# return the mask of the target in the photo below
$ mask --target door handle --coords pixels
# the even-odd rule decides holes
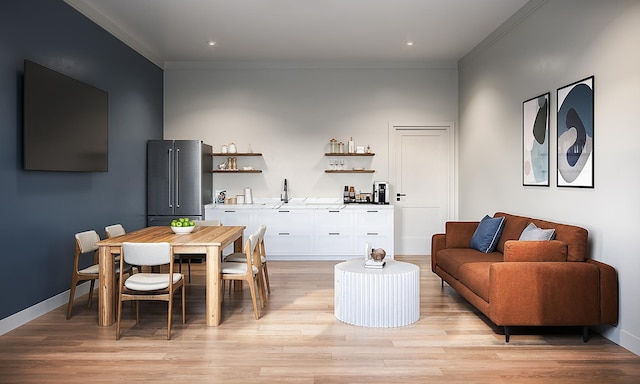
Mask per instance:
[[[173,165],[172,160],[173,153],[171,148],[169,148],[168,151],[168,156],[167,161],[168,159],[167,170],[167,176],[168,198],[168,204],[169,208],[173,208],[173,201],[172,196],[173,198],[172,184],[173,186],[172,179],[173,172],[172,165]]]
[[[180,208],[180,175],[179,171],[180,163],[180,149],[178,148],[176,149],[175,164],[175,189],[176,187],[175,200],[176,208]]]

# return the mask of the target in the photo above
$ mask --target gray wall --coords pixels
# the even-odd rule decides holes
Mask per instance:
[[[120,222],[130,231],[144,226],[146,210],[146,139],[162,138],[162,97],[163,87],[162,70],[145,59],[89,20],[61,1],[17,0],[3,0],[0,7],[0,177],[3,181],[0,196],[3,206],[0,234],[2,241],[3,277],[0,281],[1,300],[0,319],[15,313],[69,289],[74,248],[74,233],[94,228],[103,238],[105,225]],[[28,59],[109,92],[109,171],[104,173],[40,172],[22,170],[22,84],[24,59]]]
[[[457,68],[451,68],[239,68],[218,68],[196,63],[169,63],[165,68],[165,138],[199,138],[214,146],[216,152],[222,144],[236,143],[240,151],[246,151],[249,145],[257,152],[263,153],[263,158],[238,158],[238,165],[249,165],[265,170],[260,174],[214,174],[214,189],[227,189],[229,195],[239,194],[246,187],[252,187],[254,197],[279,197],[284,177],[288,179],[291,197],[342,197],[344,185],[352,185],[361,190],[371,190],[373,180],[388,180],[388,134],[390,122],[436,122],[457,120]],[[347,159],[352,165],[376,169],[375,174],[326,174],[329,158],[325,157],[330,138],[346,141],[352,136],[357,145],[370,145],[375,158]],[[217,157],[213,159],[216,165],[226,159]]]
[[[460,63],[460,158],[460,219],[476,219],[499,210],[584,226],[589,230],[591,257],[614,266],[618,270],[620,286],[620,322],[616,328],[605,327],[601,329],[607,337],[640,355],[640,306],[636,296],[640,289],[640,259],[637,254],[636,237],[640,229],[638,216],[640,210],[638,166],[640,149],[640,131],[638,127],[638,107],[640,103],[640,52],[637,48],[640,34],[640,1],[565,0],[545,2],[506,32],[465,57]],[[557,88],[592,75],[595,77],[595,189],[560,188],[556,187],[556,132]],[[522,187],[522,101],[551,91],[551,187]]]

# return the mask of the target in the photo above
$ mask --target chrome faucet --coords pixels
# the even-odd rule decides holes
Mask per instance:
[[[283,203],[288,203],[289,199],[288,194],[288,189],[287,180],[285,177],[284,182],[283,190],[281,196],[281,201],[285,202]]]

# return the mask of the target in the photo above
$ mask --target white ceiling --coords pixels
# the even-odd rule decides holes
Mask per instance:
[[[363,63],[399,66],[455,66],[460,59],[525,5],[528,0],[64,0],[162,68],[170,62],[255,63],[294,63],[312,65],[323,63],[359,64]],[[216,41],[215,47],[208,46],[207,41]],[[415,41],[414,46],[407,46],[407,41]]]

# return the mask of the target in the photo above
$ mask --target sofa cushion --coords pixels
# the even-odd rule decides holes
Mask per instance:
[[[468,248],[472,237],[479,223],[478,221],[448,221],[445,225],[446,236],[445,241],[445,248]]]
[[[489,261],[487,262],[469,262],[460,266],[459,271],[459,281],[477,295],[481,297],[484,301],[489,302],[489,292],[490,280],[489,275],[490,267],[494,262]]]
[[[504,252],[504,243],[509,240],[518,240],[522,232],[527,225],[531,222],[531,218],[508,214],[503,212],[498,212],[494,214],[494,217],[504,217],[505,221],[503,231],[497,245],[496,250],[500,252]]]
[[[499,262],[503,261],[503,256],[500,252],[484,253],[468,248],[452,248],[448,249],[444,249],[439,251],[436,258],[436,265],[456,279],[458,279],[460,267],[465,263],[488,262]]]
[[[525,217],[510,214],[502,212],[497,212],[493,217],[505,217],[505,225],[496,250],[500,252],[504,252],[504,245],[507,240],[517,240],[524,229],[532,221],[538,228],[551,228],[555,229],[555,239],[567,243],[567,261],[585,261],[587,256],[586,251],[587,245],[588,231],[581,227]]]
[[[539,228],[533,223],[529,223],[529,225],[524,229],[519,238],[519,240],[524,241],[531,241],[552,240],[555,236],[555,229],[543,229]]]
[[[471,239],[470,247],[484,253],[494,252],[497,246],[498,241],[502,233],[504,222],[504,218],[501,217],[495,218],[486,215],[480,222]]]
[[[566,243],[558,240],[528,241],[518,241],[510,240],[505,243],[504,262],[563,262],[567,261],[567,257],[568,251]]]
[[[572,225],[563,224],[535,219],[530,220],[540,228],[551,228],[555,229],[555,239],[567,243],[567,261],[585,261],[587,253],[586,252],[587,247],[588,231],[584,228]]]

